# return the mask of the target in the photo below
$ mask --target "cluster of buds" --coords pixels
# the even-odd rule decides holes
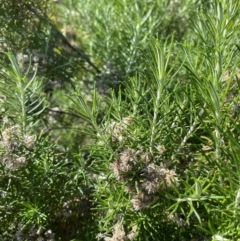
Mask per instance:
[[[6,129],[1,133],[2,137],[0,144],[7,152],[11,152],[15,149],[20,147],[18,146],[21,146],[21,143],[19,141],[19,137],[21,134],[20,126],[18,125],[16,125]]]
[[[178,183],[178,179],[174,170],[170,170],[163,166],[164,165],[159,166],[153,163],[153,158],[152,154],[148,152],[144,152],[140,150],[134,150],[130,148],[125,148],[120,152],[116,161],[110,164],[110,168],[111,168],[117,180],[121,182],[126,186],[125,191],[132,195],[131,203],[136,211],[146,208],[150,205],[157,200],[157,197],[160,190],[171,186]]]
[[[119,223],[116,223],[114,226],[113,230],[112,237],[107,237],[106,234],[99,234],[97,235],[97,239],[104,239],[104,241],[123,241],[130,240],[130,241],[135,239],[137,231],[137,226],[133,226],[131,230],[128,234],[126,233],[123,227],[124,226]]]
[[[107,133],[111,136],[112,140],[112,141],[122,143],[124,141],[124,137],[126,134],[126,132],[125,131],[128,126],[133,123],[133,118],[131,117],[124,117],[121,122],[114,122],[116,121],[111,122],[107,129]]]
[[[19,155],[23,146],[26,149],[32,149],[36,140],[36,136],[32,135],[26,135],[28,134],[23,135],[22,133],[19,125],[15,125],[5,129],[1,134],[0,145],[1,149],[3,150],[2,161],[9,169],[16,169],[25,165],[26,164],[26,160],[25,156]]]
[[[27,134],[23,135],[22,133],[19,125],[15,125],[4,130],[1,134],[1,139],[0,144],[7,152],[11,152],[16,149],[23,145],[27,148],[30,149],[33,147],[36,140],[36,136],[34,135],[29,135]]]

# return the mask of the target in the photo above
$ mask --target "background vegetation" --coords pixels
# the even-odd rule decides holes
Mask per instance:
[[[240,55],[239,0],[211,0],[207,1],[193,0],[146,1],[134,0],[101,1],[75,0],[49,1],[8,1],[2,0],[0,10],[1,47],[0,60],[0,116],[1,120],[0,151],[0,240],[102,240],[106,241],[127,240],[189,240],[193,241],[240,240],[239,211],[240,194],[239,183],[240,170],[239,165],[240,152],[239,135],[239,100]]]

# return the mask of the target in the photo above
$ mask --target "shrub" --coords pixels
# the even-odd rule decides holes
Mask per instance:
[[[21,64],[16,54],[10,51],[4,54],[0,72],[1,128],[0,151],[1,158],[0,169],[0,214],[1,222],[0,227],[1,239],[6,240],[106,240],[239,240],[239,145],[239,44],[239,5],[238,1],[215,0],[204,2],[183,1],[186,17],[181,19],[185,30],[176,22],[169,21],[174,12],[163,13],[164,2],[150,0],[147,5],[135,0],[128,4],[124,1],[99,3],[87,1],[81,17],[86,20],[95,16],[94,20],[79,24],[79,33],[83,34],[83,41],[90,41],[82,47],[91,54],[101,73],[88,73],[81,75],[83,81],[89,78],[92,95],[77,82],[77,75],[71,79],[75,89],[63,97],[61,92],[55,92],[51,100],[43,91],[44,80],[33,70]],[[63,136],[60,143],[55,136],[68,131],[51,133],[48,128],[49,116],[45,110],[58,101],[65,107],[66,121],[71,124],[72,131]],[[63,1],[71,10],[83,2]],[[107,87],[103,92],[99,88],[99,80],[103,77]],[[106,83],[117,79],[122,81],[120,87]],[[182,4],[177,1],[169,1],[169,9]],[[51,126],[57,125],[62,118],[56,117]],[[161,37],[159,31],[161,24],[166,27]],[[181,31],[185,32],[183,38],[179,38]],[[86,137],[84,141],[77,136]],[[177,34],[172,34],[172,27]],[[71,18],[78,23],[75,17]]]

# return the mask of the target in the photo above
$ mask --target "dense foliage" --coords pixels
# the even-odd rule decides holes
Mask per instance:
[[[0,8],[1,50],[0,57],[0,159],[0,240],[102,240],[106,241],[127,240],[170,240],[212,241],[217,240],[240,240],[239,213],[240,192],[239,183],[240,171],[239,167],[240,151],[239,133],[240,101],[239,87],[240,71],[239,18],[240,4],[238,0],[211,0],[207,1],[187,0],[149,1],[131,0],[105,1],[75,0],[47,1],[43,0],[15,1],[2,0]]]

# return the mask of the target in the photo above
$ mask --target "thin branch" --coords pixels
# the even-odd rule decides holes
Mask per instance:
[[[81,58],[85,61],[99,73],[101,73],[101,71],[93,64],[89,58],[83,51],[76,47],[70,44],[66,37],[58,30],[54,23],[53,23],[46,17],[41,15],[36,9],[29,5],[27,5],[28,9],[36,16],[43,21],[51,26],[56,32],[57,36],[61,39],[63,43],[69,47],[71,49],[77,53],[80,57]]]
[[[45,110],[49,113],[54,113],[62,115],[67,115],[76,117],[80,119],[81,119],[79,115],[73,113],[60,110],[55,110],[52,108],[46,108]]]

